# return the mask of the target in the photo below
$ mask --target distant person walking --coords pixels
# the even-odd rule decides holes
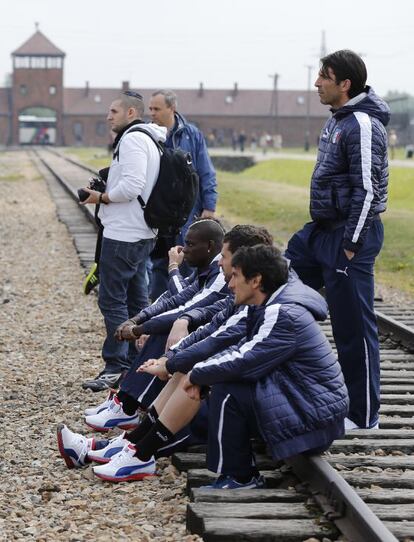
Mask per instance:
[[[243,129],[240,133],[238,138],[239,146],[241,152],[244,152],[246,139],[246,135]]]
[[[390,152],[390,158],[393,159],[395,158],[395,150],[398,143],[398,138],[395,130],[391,128],[389,135],[388,141]]]
[[[234,131],[233,130],[231,139],[232,147],[233,151],[236,151],[239,139],[238,133]]]
[[[335,342],[350,398],[350,407],[346,429],[378,427],[378,415],[380,403],[380,363],[377,325],[374,310],[374,262],[383,244],[383,226],[379,215],[386,210],[388,177],[386,126],[390,117],[389,106],[366,85],[367,73],[365,64],[357,54],[348,50],[341,50],[322,58],[320,71],[315,83],[322,104],[331,106],[332,115],[321,132],[318,157],[311,181],[310,210],[312,221],[290,239],[286,253],[293,267],[305,283],[317,289],[325,286]]]

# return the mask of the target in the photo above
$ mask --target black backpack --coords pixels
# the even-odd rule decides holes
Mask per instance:
[[[143,198],[138,195],[138,200],[144,212],[144,218],[150,228],[157,228],[164,232],[177,232],[188,220],[197,198],[199,186],[198,176],[192,164],[191,154],[178,148],[174,149],[167,148],[147,131],[137,126],[131,129],[126,133],[140,132],[150,137],[160,152],[160,168],[158,176],[148,201],[144,202]]]

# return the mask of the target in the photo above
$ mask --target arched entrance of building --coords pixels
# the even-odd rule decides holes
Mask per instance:
[[[56,111],[49,108],[41,107],[29,107],[21,111],[18,118],[19,124],[19,144],[38,145],[52,145],[56,143]]]

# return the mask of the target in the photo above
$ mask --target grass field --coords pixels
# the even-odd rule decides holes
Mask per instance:
[[[289,159],[276,159],[262,162],[238,174],[218,172],[219,198],[219,212],[229,224],[244,223],[252,223],[265,226],[272,232],[278,245],[284,247],[293,232],[300,228],[309,218],[308,210],[309,202],[309,182],[313,167],[313,162]],[[377,279],[383,284],[414,295],[414,168],[390,167],[389,199],[388,210],[383,216],[385,228],[385,244],[376,265]],[[108,165],[109,158],[103,149],[70,149],[71,153],[94,167],[99,168]]]

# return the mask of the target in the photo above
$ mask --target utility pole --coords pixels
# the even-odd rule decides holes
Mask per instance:
[[[310,109],[311,87],[311,74],[313,66],[309,65],[306,65],[308,72],[307,88],[306,107],[306,116],[305,137],[304,150],[308,153],[310,146]]]
[[[273,79],[273,87],[271,100],[270,111],[270,115],[274,120],[274,125],[275,135],[279,133],[278,130],[278,82],[279,74],[276,73],[272,75],[268,75]]]
[[[326,38],[325,30],[322,30],[321,43],[320,54],[320,58],[322,58],[326,56],[327,55]]]

